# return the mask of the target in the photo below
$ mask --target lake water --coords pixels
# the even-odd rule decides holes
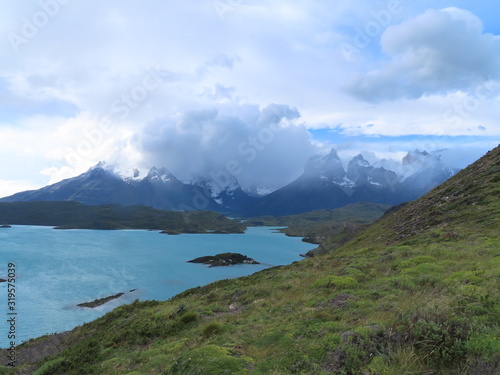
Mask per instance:
[[[121,304],[129,303],[135,300],[165,300],[189,288],[204,285],[217,280],[248,275],[272,266],[289,264],[302,258],[298,255],[313,249],[315,245],[302,242],[300,238],[287,237],[269,227],[249,228],[245,234],[186,234],[175,236],[160,234],[156,231],[132,230],[110,231],[82,230],[55,230],[49,227],[15,226],[10,229],[0,229],[0,278],[7,278],[9,262],[16,265],[16,343],[49,333],[65,331],[97,318]],[[205,265],[186,263],[190,259],[224,252],[236,252],[244,254],[264,264],[258,265],[241,265],[209,268]],[[8,287],[7,283],[0,283],[0,311],[4,316],[0,321],[0,347],[8,347]],[[125,291],[125,296],[94,309],[78,307],[77,304],[116,294]]]

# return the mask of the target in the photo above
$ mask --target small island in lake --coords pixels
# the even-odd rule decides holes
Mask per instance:
[[[224,266],[228,266],[238,264],[260,264],[260,263],[251,258],[241,254],[237,253],[223,253],[213,256],[205,256],[201,257],[188,261],[190,263],[202,263],[210,266],[211,267]]]
[[[81,307],[90,308],[94,308],[102,305],[108,302],[118,298],[124,295],[124,293],[122,292],[117,294],[110,296],[94,300],[94,301],[82,303],[78,304],[77,306]],[[137,289],[133,289],[128,292],[133,292]]]
[[[118,294],[111,296],[98,299],[95,300],[90,302],[81,303],[76,306],[82,307],[89,308],[94,308],[102,305],[110,301],[118,298],[122,296],[124,293],[118,293]]]
[[[4,229],[11,228],[13,227],[9,225],[0,225],[0,229]]]

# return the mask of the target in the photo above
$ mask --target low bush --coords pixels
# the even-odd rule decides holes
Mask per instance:
[[[174,365],[165,373],[168,375],[222,375],[228,374],[239,375],[248,374],[248,368],[251,364],[251,359],[247,357],[238,356],[236,352],[228,348],[212,345],[206,345],[188,351],[178,359]]]
[[[217,322],[211,322],[204,326],[202,330],[202,335],[207,338],[220,333],[223,331],[223,327],[221,323]]]
[[[331,276],[322,277],[314,282],[313,287],[318,288],[330,288],[330,287],[338,289],[346,289],[351,288],[357,285],[357,281],[353,278],[348,276],[335,276],[331,275]]]
[[[198,315],[196,312],[192,312],[190,311],[185,313],[180,317],[180,321],[185,324],[195,321],[198,319]]]

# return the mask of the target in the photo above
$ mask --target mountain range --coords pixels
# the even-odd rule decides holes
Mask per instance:
[[[441,161],[439,152],[411,151],[404,157],[398,170],[391,170],[384,168],[384,160],[372,165],[360,154],[351,159],[345,168],[336,151],[332,149],[328,155],[315,155],[308,160],[301,175],[289,184],[266,195],[262,195],[243,190],[236,178],[227,173],[198,177],[188,182],[182,182],[165,168],[152,168],[142,177],[137,169],[125,174],[117,170],[114,166],[101,162],[81,175],[35,190],[22,192],[0,199],[1,202],[29,201],[75,201],[85,204],[95,205],[104,204],[143,205],[159,209],[176,211],[209,210],[227,214],[243,216],[257,216],[268,215],[277,216],[297,214],[319,209],[333,209],[352,203],[363,201],[394,205],[407,201],[416,199],[445,181],[458,171]]]

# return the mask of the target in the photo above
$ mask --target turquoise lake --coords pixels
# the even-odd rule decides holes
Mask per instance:
[[[249,228],[245,234],[187,234],[172,236],[161,234],[157,231],[133,230],[107,231],[85,230],[55,230],[50,227],[16,226],[9,229],[0,229],[0,278],[7,279],[7,265],[13,262],[16,266],[16,343],[46,334],[69,330],[83,323],[96,319],[120,305],[137,300],[165,300],[189,288],[200,286],[218,280],[248,275],[269,267],[288,264],[301,259],[300,255],[316,247],[299,239],[288,237],[269,227]],[[238,252],[253,258],[263,264],[208,268],[206,265],[186,263],[190,259],[224,252]],[[7,304],[8,296],[7,283],[0,283],[0,312],[4,314],[0,328],[0,347],[8,347]],[[78,307],[77,304],[116,294],[125,292],[122,297],[94,309]]]

